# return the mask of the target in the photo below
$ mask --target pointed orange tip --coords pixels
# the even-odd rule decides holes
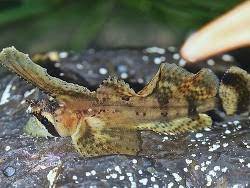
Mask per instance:
[[[250,1],[245,1],[228,12],[203,27],[188,38],[182,47],[180,52],[183,58],[189,62],[196,62],[227,51],[241,47],[245,46],[250,45]]]

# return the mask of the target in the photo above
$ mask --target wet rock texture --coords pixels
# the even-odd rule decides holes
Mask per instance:
[[[212,112],[212,117],[216,120],[213,127],[197,132],[180,135],[160,135],[150,132],[142,132],[142,150],[139,156],[129,156],[119,155],[91,158],[86,158],[79,156],[72,146],[69,138],[33,138],[23,133],[23,126],[27,121],[29,116],[26,112],[27,107],[24,102],[25,99],[30,99],[41,96],[41,92],[12,74],[2,70],[0,77],[0,181],[0,187],[116,187],[209,187],[250,187],[250,121],[249,114],[231,117],[226,117],[220,112]],[[141,50],[112,50],[98,51],[90,50],[82,54],[64,53],[59,53],[60,60],[56,62],[50,61],[40,62],[49,69],[50,73],[69,81],[82,84],[93,89],[108,75],[116,75],[126,80],[138,91],[154,75],[157,70],[159,63],[167,61],[184,65],[185,63],[178,55],[174,48],[165,49],[150,48]],[[211,60],[194,67],[187,67],[191,70],[196,70],[201,66],[210,67],[220,75],[228,65],[233,63],[228,55],[227,58],[218,58],[215,63]]]

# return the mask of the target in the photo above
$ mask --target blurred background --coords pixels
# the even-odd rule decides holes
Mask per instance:
[[[53,50],[67,50],[81,51],[87,48],[139,48],[147,46],[157,46],[165,48],[172,46],[180,46],[188,35],[210,20],[223,13],[242,1],[238,0],[203,1],[199,0],[124,0],[117,1],[113,0],[84,0],[80,1],[72,0],[0,0],[0,46],[1,48],[13,45],[17,48],[27,53],[41,52],[45,52]]]

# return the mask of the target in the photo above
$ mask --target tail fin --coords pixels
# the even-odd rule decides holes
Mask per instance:
[[[223,108],[225,111],[227,115],[231,115],[249,110],[250,100],[250,75],[245,71],[237,67],[231,67],[225,74],[222,79],[219,89],[219,94],[222,104]]]

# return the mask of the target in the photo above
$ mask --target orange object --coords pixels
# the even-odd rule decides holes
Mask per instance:
[[[241,47],[250,45],[250,1],[245,1],[228,12],[211,22],[206,25],[199,30],[188,38],[184,44],[181,49],[181,54],[183,58],[190,62],[196,62],[207,58],[214,55],[234,49]]]

